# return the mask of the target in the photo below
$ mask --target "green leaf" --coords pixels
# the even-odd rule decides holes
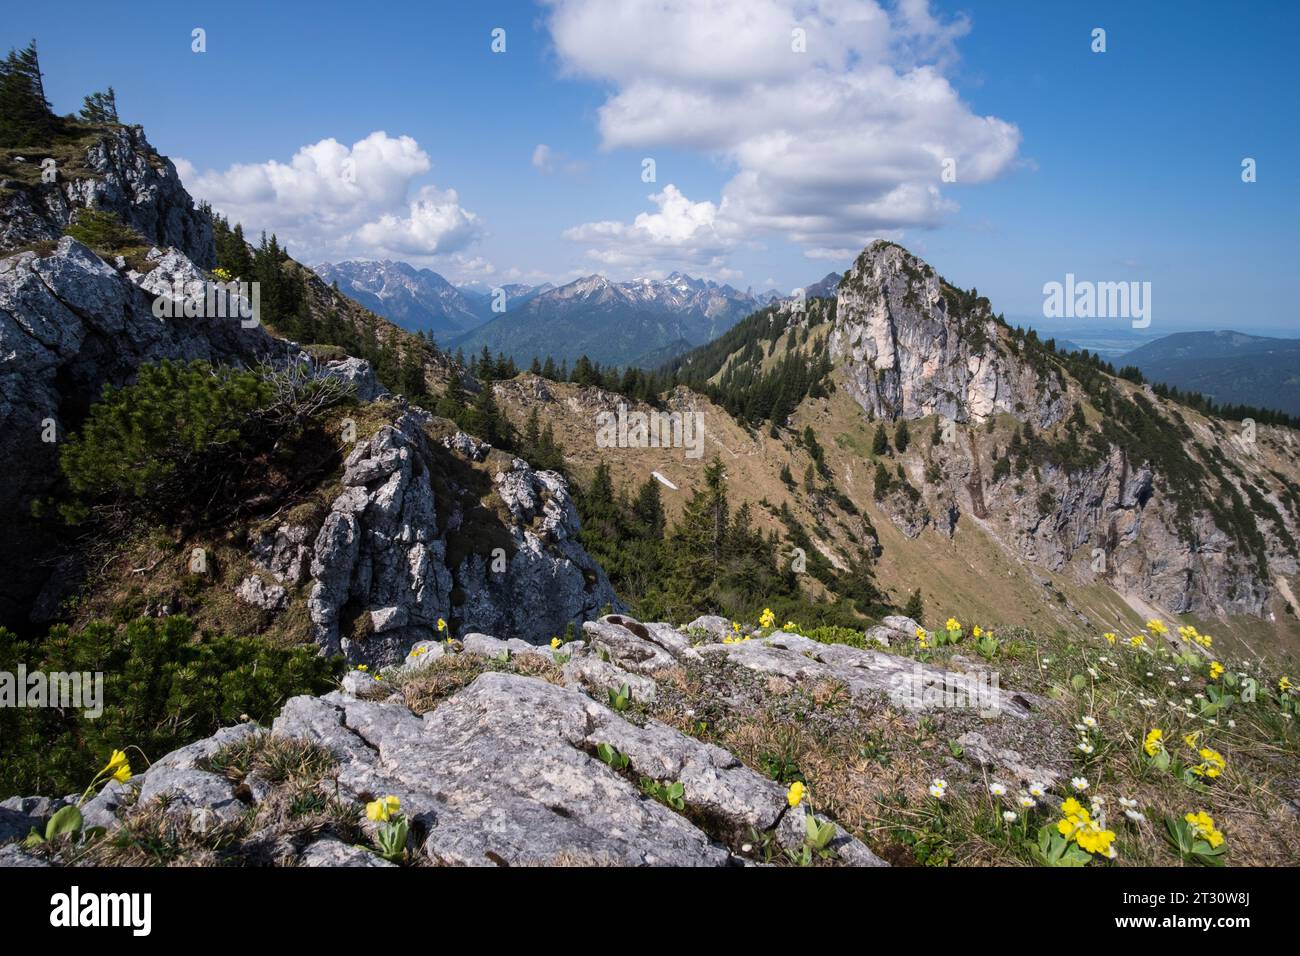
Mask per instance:
[[[75,834],[81,830],[83,823],[83,817],[77,805],[67,805],[54,813],[47,824],[45,832],[45,840],[49,841],[66,834]]]

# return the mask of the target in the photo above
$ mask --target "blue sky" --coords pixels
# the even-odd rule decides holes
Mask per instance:
[[[1293,108],[1300,8],[1290,3],[1057,3],[788,0],[640,3],[629,0],[545,0],[539,3],[310,3],[134,4],[128,17],[104,4],[10,5],[2,32],[6,47],[37,37],[55,110],[74,111],[85,93],[112,83],[125,121],[142,123],[156,148],[177,160],[188,187],[255,230],[276,230],[300,259],[399,258],[431,267],[459,282],[560,281],[597,271],[619,278],[678,269],[747,287],[791,289],[842,268],[872,235],[898,239],[959,285],[979,287],[1008,318],[1041,324],[1042,285],[1071,273],[1084,280],[1152,282],[1152,333],[1219,326],[1300,336],[1297,296],[1300,137]],[[956,183],[940,181],[940,158],[956,156]],[[1258,182],[1241,182],[1242,158],[1257,160]],[[1106,53],[1090,51],[1094,27],[1106,29]],[[792,51],[791,24],[805,30],[806,52]],[[194,27],[206,30],[207,52],[190,51]],[[490,51],[493,28],[506,30],[506,53]],[[655,160],[656,182],[641,181],[645,157]]]

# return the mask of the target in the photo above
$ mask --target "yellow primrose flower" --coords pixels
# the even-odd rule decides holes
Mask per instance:
[[[1154,728],[1147,733],[1143,746],[1148,756],[1156,756],[1164,750],[1163,737],[1163,731],[1158,728]]]
[[[978,624],[972,630],[972,634],[974,638],[980,638],[984,633],[982,629]]]
[[[945,629],[949,631],[961,631],[961,624],[957,619],[950,617],[945,623]]]
[[[800,781],[795,781],[790,786],[787,793],[787,799],[788,805],[792,808],[797,807],[804,799],[806,792],[806,786]]]
[[[368,672],[368,665],[364,664],[360,664],[355,668],[359,671],[364,672],[362,673]]]
[[[550,642],[551,649],[558,649],[562,644],[561,640],[557,637],[553,637]]]
[[[740,632],[740,625],[738,622],[732,621],[732,628],[733,632],[738,633]]]
[[[1196,638],[1197,642],[1203,647],[1208,648],[1212,647],[1213,639],[1210,635],[1201,635]]]
[[[1209,676],[1210,680],[1215,680],[1223,674],[1225,669],[1222,664],[1216,661],[1211,661],[1209,668]]]
[[[1200,750],[1199,754],[1203,762],[1198,766],[1191,768],[1192,773],[1210,778],[1218,778],[1226,766],[1226,761],[1220,753],[1207,747]]]
[[[1141,635],[1135,635],[1129,639],[1129,644],[1134,647],[1140,647],[1146,645],[1145,637]]]
[[[428,648],[422,646],[416,648],[412,650],[411,655],[412,656],[417,658],[427,653]]]
[[[1288,676],[1283,676],[1279,682],[1279,690],[1283,692],[1287,692],[1291,690],[1292,684]]]
[[[1195,731],[1184,735],[1183,740],[1186,745],[1191,748],[1196,749],[1201,731]]]
[[[765,608],[760,616],[759,621],[761,627],[766,628],[774,626],[775,622],[775,615],[769,608]]]
[[[1089,853],[1107,855],[1115,838],[1114,832],[1110,830],[1102,830],[1095,821],[1091,821],[1084,827],[1079,829],[1075,836],[1075,842],[1083,849]]]
[[[387,822],[400,811],[400,801],[397,797],[389,795],[366,804],[366,814],[368,819],[374,822]]]
[[[440,632],[447,630],[447,624],[445,620],[440,617],[437,621],[437,630]]]
[[[1107,632],[1103,634],[1105,640],[1112,645],[1116,643],[1117,637],[1115,633],[1111,632]]]
[[[1160,619],[1152,619],[1147,622],[1147,629],[1153,634],[1162,636],[1168,633],[1168,628]]]
[[[111,753],[109,762],[101,773],[110,774],[112,778],[120,782],[126,782],[131,779],[132,774],[127,755],[122,751],[114,749]]]
[[[792,621],[787,621],[783,626],[783,630],[792,631],[797,629],[797,625]]]
[[[1203,810],[1198,812],[1185,814],[1185,820],[1202,839],[1209,843],[1212,848],[1216,848],[1224,842],[1224,836],[1215,826],[1213,818]]]

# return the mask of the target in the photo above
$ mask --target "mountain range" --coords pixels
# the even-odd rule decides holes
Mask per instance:
[[[560,286],[513,284],[493,289],[481,283],[456,286],[437,273],[402,262],[353,260],[316,265],[315,272],[359,303],[409,331],[431,331],[443,346],[471,353],[486,347],[527,365],[533,357],[571,362],[583,355],[604,365],[655,367],[720,335],[742,318],[778,298],[775,291],[756,293],[676,272],[662,279],[643,277],[617,282],[600,275],[585,276]],[[832,273],[805,288],[806,297],[833,297],[839,273]]]
[[[1242,405],[1279,411],[1292,415],[1300,415],[1300,339],[1274,338],[1223,330],[1175,333],[1144,345],[1124,355],[1116,364],[1138,367],[1148,380],[1188,391],[1198,392],[1220,405]]]

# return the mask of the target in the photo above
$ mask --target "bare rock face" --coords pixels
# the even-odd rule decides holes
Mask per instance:
[[[140,126],[113,127],[87,151],[83,163],[91,173],[71,178],[62,170],[55,183],[12,190],[0,204],[0,250],[59,238],[79,207],[108,210],[160,248],[175,247],[200,267],[212,268],[216,263],[211,220],[196,208],[170,160],[154,151]]]
[[[1041,385],[998,347],[998,327],[985,299],[969,303],[928,265],[893,243],[877,241],[866,248],[840,283],[831,346],[832,357],[844,364],[849,392],[872,418],[916,418],[937,414],[958,422],[981,421],[996,412],[1016,413],[1044,427],[1060,419],[1063,409],[1060,393],[1049,384]]]
[[[403,658],[415,642],[429,635],[439,617],[450,617],[451,576],[445,565],[446,544],[439,538],[433,491],[429,479],[428,440],[420,427],[427,416],[412,410],[358,445],[345,460],[344,487],[316,536],[310,571],[314,584],[308,606],[317,641],[326,653],[343,653],[349,660],[386,663]],[[369,618],[369,629],[362,623],[363,642],[340,632],[340,614],[349,603]]]
[[[534,471],[521,459],[514,458],[510,470],[495,474],[494,489],[513,519],[507,527],[514,553],[508,556],[503,571],[492,567],[502,554],[472,552],[456,570],[457,583],[466,592],[466,601],[459,611],[465,629],[516,635],[535,642],[544,642],[608,609],[617,610],[623,607],[603,571],[577,540],[581,522],[564,479],[556,472]]]
[[[442,528],[431,476],[450,452],[436,449],[423,429],[431,416],[412,408],[352,450],[345,463],[343,487],[315,536],[309,570],[313,583],[308,605],[315,638],[326,654],[341,653],[351,662],[384,665],[402,661],[416,644],[436,635],[437,620],[457,621],[459,632],[489,631],[540,644],[597,615],[603,606],[621,607],[604,573],[576,540],[581,525],[564,480],[553,472],[535,472],[520,458],[495,475],[494,490],[509,517],[500,524],[501,538],[477,543],[454,569],[448,565],[448,534],[468,533],[449,518]],[[292,567],[296,558],[288,528],[258,545],[271,566]],[[480,446],[462,443],[472,461]],[[442,503],[454,515],[451,502]]]
[[[1132,464],[1120,449],[1113,449],[1105,459],[1092,466],[1069,471],[1046,465],[1038,481],[1026,478],[1026,490],[1018,494],[1013,480],[984,484],[984,502],[1016,551],[1035,565],[1059,573],[1080,557],[1087,559],[1075,573],[1090,579],[1099,578],[1122,592],[1140,595],[1145,601],[1178,614],[1202,612],[1261,615],[1270,593],[1269,583],[1243,562],[1232,539],[1203,511],[1186,518],[1190,534],[1180,534],[1176,504],[1159,489],[1150,463]],[[1050,495],[1051,507],[1044,513],[1039,498],[1044,491]],[[1105,560],[1094,569],[1091,563],[1097,550]]]

